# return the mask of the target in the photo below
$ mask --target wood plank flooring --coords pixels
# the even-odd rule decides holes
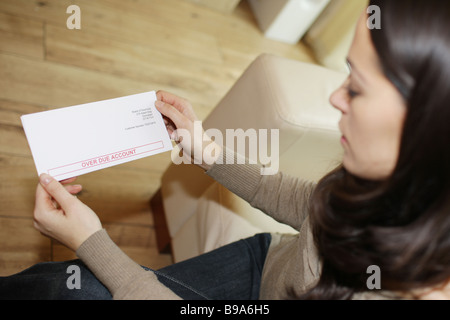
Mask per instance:
[[[201,119],[205,118],[256,56],[262,53],[269,53],[309,62],[314,61],[308,49],[303,44],[289,45],[265,39],[258,28],[247,2],[243,0],[233,13],[225,14],[182,0],[1,0],[0,5],[0,276],[13,274],[41,261],[58,261],[76,258],[74,253],[63,246],[43,236],[33,228],[32,217],[37,176],[29,148],[20,121],[19,115],[159,89],[167,90],[189,99]],[[172,262],[170,255],[157,253],[149,200],[159,186],[161,175],[170,162],[170,155],[166,153],[82,176],[77,181],[85,187],[79,198],[96,212],[113,240],[138,263],[154,268],[165,266]],[[75,3],[81,8],[81,30],[69,30],[66,26],[66,7]]]

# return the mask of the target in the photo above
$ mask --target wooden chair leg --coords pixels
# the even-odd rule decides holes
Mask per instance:
[[[154,219],[157,244],[158,251],[161,253],[171,253],[171,240],[167,225],[162,199],[161,189],[158,190],[153,196],[150,201],[150,205],[152,210]]]

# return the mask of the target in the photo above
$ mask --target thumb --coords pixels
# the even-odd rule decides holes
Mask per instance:
[[[45,190],[54,198],[63,209],[69,206],[74,203],[75,197],[70,194],[64,187],[63,185],[48,174],[44,173],[40,175],[40,183]]]

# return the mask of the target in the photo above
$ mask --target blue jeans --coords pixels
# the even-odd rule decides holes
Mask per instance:
[[[161,282],[181,297],[188,300],[208,299],[217,300],[256,300],[259,296],[260,282],[264,263],[271,239],[270,234],[264,233],[250,238],[238,241],[197,257],[171,265],[161,269],[154,271]],[[17,274],[5,277],[0,277],[0,299],[59,299],[90,299],[101,300],[112,299],[110,292],[103,285],[89,270],[80,259],[62,262],[46,262],[35,265]],[[75,265],[79,267],[80,275],[80,289],[75,288],[69,289],[68,279],[73,275],[73,271],[68,272],[68,266]]]

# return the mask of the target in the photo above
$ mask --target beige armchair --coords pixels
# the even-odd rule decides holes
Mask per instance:
[[[279,171],[316,181],[338,165],[341,157],[340,134],[338,128],[340,113],[329,104],[329,97],[332,91],[341,85],[347,75],[321,67],[271,55],[263,54],[252,63],[203,123],[205,129],[216,128],[225,133],[226,129],[279,129]],[[154,214],[159,251],[170,249],[175,262],[187,259],[240,239],[261,232],[273,232],[296,233],[291,227],[278,223],[233,194],[206,175],[199,167],[189,164],[171,164],[162,177],[160,190],[152,198],[151,203]]]

